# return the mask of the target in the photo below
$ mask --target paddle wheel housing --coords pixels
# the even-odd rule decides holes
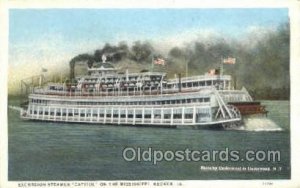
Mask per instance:
[[[239,109],[241,115],[249,115],[260,114],[267,115],[268,111],[267,111],[265,106],[263,105],[261,105],[261,103],[257,101],[249,101],[245,102],[229,102],[228,104],[232,105]]]

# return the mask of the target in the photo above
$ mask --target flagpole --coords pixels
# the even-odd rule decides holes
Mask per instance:
[[[221,57],[220,68],[220,74],[222,77],[223,73],[223,65],[224,61],[223,63],[224,59],[225,58]]]
[[[153,63],[154,59],[153,55],[152,53],[151,66],[151,72],[153,72],[153,71],[154,63],[153,65],[154,61]]]
[[[187,62],[186,57],[184,57],[184,60],[186,64],[186,77],[188,77],[188,60]]]

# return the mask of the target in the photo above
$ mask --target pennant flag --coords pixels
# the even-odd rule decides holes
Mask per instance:
[[[165,60],[161,58],[158,58],[154,59],[154,63],[153,61],[154,64],[165,65]]]
[[[216,75],[217,74],[217,70],[215,69],[211,69],[208,71],[208,75]]]
[[[107,58],[105,54],[103,54],[102,57],[102,63],[106,63]]]
[[[236,62],[236,58],[233,58],[229,57],[225,59],[223,59],[223,63],[226,64],[235,64]]]

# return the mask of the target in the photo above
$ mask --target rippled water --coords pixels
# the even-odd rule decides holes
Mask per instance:
[[[9,180],[122,180],[127,179],[131,180],[140,179],[148,180],[155,179],[195,179],[290,179],[290,143],[289,120],[289,101],[263,101],[269,111],[268,119],[248,119],[246,130],[240,131],[225,131],[189,129],[176,129],[144,127],[91,125],[85,124],[49,123],[34,121],[23,121],[19,119],[17,110],[10,109],[8,114],[9,130]],[[153,162],[141,161],[126,162],[122,157],[122,153],[125,147],[139,148],[146,151],[150,146],[152,150],[169,151],[188,150],[218,150],[223,152],[226,148],[239,151],[243,153],[249,150],[280,150],[280,162],[255,161],[251,162],[242,161],[236,162],[224,162],[219,160],[210,162],[200,161],[195,162],[187,161],[162,161],[153,166]],[[275,167],[282,170],[267,172],[259,172],[247,171],[243,172],[233,171],[202,171],[200,166],[256,167]],[[16,101],[11,100],[9,105],[17,105]]]

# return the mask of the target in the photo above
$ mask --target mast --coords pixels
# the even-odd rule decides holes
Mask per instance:
[[[223,74],[224,69],[223,65],[224,59],[225,58],[221,57],[220,68],[220,76],[224,75]]]

